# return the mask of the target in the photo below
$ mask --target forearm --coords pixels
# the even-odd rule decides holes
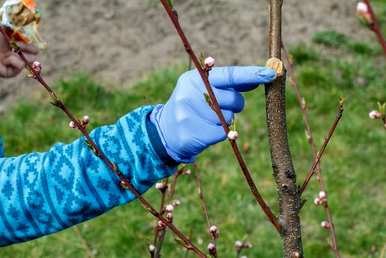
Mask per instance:
[[[110,170],[92,152],[85,143],[83,137],[70,144],[66,145],[62,144],[55,145],[51,150],[45,153],[34,153],[12,158],[6,158],[0,159],[0,246],[25,241],[58,231],[99,215],[116,206],[124,204],[134,199],[134,195],[120,188],[120,182]],[[142,193],[149,189],[155,182],[172,174],[175,170],[175,163],[166,164],[155,151],[149,137],[146,127],[147,116],[151,111],[152,107],[145,107],[137,110],[120,119],[116,124],[99,128],[92,132],[91,136],[98,146],[119,168],[130,180],[136,189]]]

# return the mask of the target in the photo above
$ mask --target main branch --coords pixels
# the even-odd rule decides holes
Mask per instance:
[[[296,174],[292,163],[287,134],[285,85],[286,81],[285,72],[283,75],[279,75],[273,83],[266,85],[266,104],[267,122],[269,141],[272,161],[273,173],[277,186],[280,211],[280,216],[279,218],[282,228],[281,234],[283,239],[283,249],[285,258],[303,257],[300,220],[299,216],[300,204],[300,196],[296,182]],[[269,0],[269,57],[274,58],[281,59],[281,38],[282,8],[283,0]]]

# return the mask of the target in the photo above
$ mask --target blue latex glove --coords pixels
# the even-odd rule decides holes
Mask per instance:
[[[183,74],[179,79],[176,87],[171,97],[165,105],[159,105],[152,111],[150,118],[151,122],[155,125],[165,148],[170,157],[180,163],[190,163],[194,161],[196,156],[209,146],[226,139],[225,133],[217,116],[205,100],[204,93],[206,93],[205,85],[196,69]],[[209,74],[209,79],[219,103],[221,109],[228,124],[231,124],[235,113],[241,112],[244,107],[244,99],[240,92],[250,91],[256,88],[260,84],[270,83],[276,76],[274,70],[268,68],[252,66],[246,67],[221,67],[212,69]]]

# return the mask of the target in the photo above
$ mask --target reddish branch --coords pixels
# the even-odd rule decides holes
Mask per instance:
[[[99,157],[104,163],[119,179],[122,187],[132,192],[146,210],[161,221],[180,239],[184,246],[186,248],[194,252],[199,257],[208,257],[201,250],[192,243],[190,239],[183,234],[176,226],[165,218],[139,193],[131,183],[113,162],[111,162],[103,152],[99,148],[91,138],[85,125],[73,115],[73,114],[57,96],[51,88],[45,81],[40,72],[36,72],[28,61],[23,53],[16,43],[9,38],[1,25],[0,28],[0,32],[3,34],[4,38],[24,62],[27,69],[32,73],[32,77],[40,83],[48,92],[51,98],[52,104],[63,111],[71,121],[73,121],[76,128],[83,134],[86,139],[86,142],[97,157]]]
[[[173,8],[168,2],[168,0],[159,0],[162,4],[173,24],[184,46],[187,53],[190,57],[199,74],[203,81],[210,99],[212,108],[218,117],[225,132],[227,136],[230,130],[228,126],[222,113],[209,81],[208,77],[208,73],[204,70],[199,60],[193,50],[189,41],[180,25],[177,13]],[[281,226],[278,221],[277,217],[276,217],[259,192],[254,182],[246,163],[241,154],[238,146],[235,140],[231,140],[229,139],[232,149],[237,160],[240,166],[244,176],[254,197],[266,215],[269,220],[273,225],[279,233],[281,230]]]
[[[326,137],[322,146],[313,161],[313,163],[307,174],[306,178],[301,188],[300,189],[300,194],[302,194],[306,189],[310,180],[315,173],[318,166],[327,146],[329,143],[335,131],[335,130],[341,119],[344,111],[343,100],[341,100],[339,104],[338,111],[335,119],[333,124],[329,130],[327,137]]]
[[[198,169],[197,165],[194,165],[195,169],[194,174],[195,179],[198,193],[201,207],[207,224],[207,230],[212,240],[213,247],[211,253],[212,257],[217,257],[217,252],[216,241],[219,235],[219,232],[217,227],[211,223],[208,211],[208,207],[206,202],[205,199],[201,181],[200,173]]]
[[[293,65],[290,59],[287,50],[282,42],[283,60],[286,64],[287,74],[290,81],[291,85],[294,90],[300,107],[303,115],[303,120],[305,127],[308,142],[311,147],[314,159],[317,157],[317,150],[316,145],[313,139],[313,134],[312,130],[310,126],[308,110],[307,103],[305,99],[302,95],[299,88],[294,71]],[[323,206],[323,207],[327,216],[327,220],[331,226],[329,229],[331,238],[332,248],[337,258],[341,257],[339,252],[334,224],[333,223],[332,213],[330,209],[327,200]],[[326,192],[326,189],[323,177],[321,173],[320,164],[319,162],[316,168],[317,174],[317,178],[319,182],[320,191]]]
[[[373,10],[370,0],[363,0],[366,4],[368,7],[368,11],[370,15],[371,18],[371,22],[369,24],[370,29],[375,33],[380,44],[384,52],[386,58],[386,41],[382,33],[380,25],[378,19]]]

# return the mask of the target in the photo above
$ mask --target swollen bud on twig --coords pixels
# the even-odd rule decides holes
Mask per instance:
[[[84,115],[82,119],[83,125],[87,125],[89,123],[90,119],[88,115],[85,115],[85,117]]]
[[[321,223],[321,227],[325,229],[330,229],[331,228],[331,224],[327,221],[322,221]]]
[[[295,252],[292,254],[292,258],[300,258],[301,257],[299,252]]]
[[[42,66],[40,62],[36,61],[34,61],[31,65],[31,67],[34,73],[35,72],[36,74],[40,74],[42,69]]]
[[[173,212],[174,208],[174,206],[170,204],[168,204],[165,208],[166,211],[169,212]]]
[[[228,139],[233,140],[237,140],[239,136],[238,132],[236,131],[229,131],[228,135]]]
[[[209,243],[208,246],[208,250],[210,255],[215,256],[217,255],[217,249],[215,244],[213,243]]]
[[[369,114],[369,118],[374,120],[377,119],[381,119],[382,117],[382,113],[378,111],[373,110],[373,112],[372,110]]]
[[[216,227],[218,226],[212,225],[209,229],[210,234],[212,235],[213,239],[218,239],[219,235],[219,229]]]
[[[211,69],[215,64],[215,59],[212,57],[207,57],[204,61],[205,67]]]
[[[371,25],[374,22],[368,6],[365,2],[358,2],[356,10],[357,12],[357,16],[364,21],[367,25]]]
[[[160,220],[159,220],[157,224],[158,228],[161,230],[165,229],[166,226],[164,222]]]
[[[151,254],[155,252],[156,248],[153,244],[150,244],[148,248],[148,249]]]
[[[155,186],[156,188],[156,189],[162,192],[165,192],[167,190],[168,186],[166,183],[162,182],[158,182],[158,184],[157,182]]]
[[[70,121],[69,123],[69,127],[73,129],[76,129],[76,123],[74,121]]]
[[[326,199],[327,197],[327,195],[325,191],[320,191],[319,194],[319,198],[322,199]]]
[[[173,213],[172,212],[168,212],[166,215],[166,217],[170,223],[171,222],[173,221]]]

